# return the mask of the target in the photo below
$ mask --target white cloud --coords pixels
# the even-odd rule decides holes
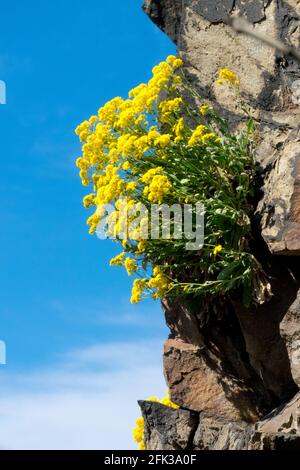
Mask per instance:
[[[108,450],[136,448],[132,438],[132,429],[139,412],[136,401],[152,395],[164,396],[166,387],[163,379],[161,359],[162,344],[160,340],[141,343],[112,343],[105,345],[95,345],[88,349],[69,352],[56,367],[21,375],[2,374],[0,401],[0,449],[31,449],[35,450],[44,449],[103,449]]]

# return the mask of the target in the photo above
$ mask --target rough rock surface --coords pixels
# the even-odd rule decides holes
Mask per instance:
[[[145,439],[148,449],[165,450],[173,450],[186,449],[191,447],[198,424],[199,420],[199,416],[197,413],[181,409],[176,410],[157,403],[144,401],[145,402],[140,402],[141,409],[145,422]]]
[[[189,308],[177,302],[164,301],[163,305],[166,316],[166,322],[171,332],[170,338],[166,341],[164,349],[164,367],[166,380],[169,385],[173,401],[184,407],[198,411],[206,411],[234,421],[244,420],[248,422],[253,422],[273,408],[276,403],[265,388],[262,381],[243,357],[245,353],[245,347],[238,322],[233,317],[224,321],[218,320],[215,325],[210,325],[209,336],[203,328],[201,332],[195,316],[191,314]]]
[[[263,236],[268,245],[271,252],[275,254],[294,255],[300,256],[300,128],[298,127],[291,131],[285,141],[282,149],[277,152],[273,164],[273,168],[265,177],[264,191],[265,195],[258,207],[258,212],[261,216],[261,224],[263,228]],[[300,106],[299,108],[299,121],[300,119]]]
[[[262,421],[255,424],[233,423],[221,417],[211,416],[204,412],[198,413],[186,410],[175,410],[159,404],[150,402],[140,402],[141,409],[145,420],[145,436],[147,449],[168,450],[286,450],[300,450],[300,393],[292,401],[274,411]]]
[[[236,421],[243,419],[250,422],[255,422],[258,418],[259,414],[259,410],[255,403],[255,391],[249,386],[225,371],[220,372],[221,366],[220,362],[217,357],[210,357],[209,352],[204,349],[201,351],[196,346],[171,339],[166,342],[164,352],[164,363],[167,382],[170,384],[170,389],[171,395],[174,401],[182,406],[198,411],[205,411],[216,414],[222,417]]]
[[[186,412],[198,417],[197,430],[190,425],[190,435],[194,435],[192,445],[190,436],[186,441],[189,449],[272,449],[299,448],[299,395],[294,398],[300,384],[300,126],[300,64],[248,36],[237,35],[227,24],[227,16],[244,16],[256,31],[299,48],[300,40],[300,2],[296,0],[279,1],[269,0],[144,0],[144,11],[177,44],[179,52],[184,59],[186,76],[206,101],[210,101],[230,121],[233,128],[238,128],[244,119],[230,90],[216,85],[217,71],[225,67],[234,70],[239,76],[242,96],[252,110],[257,124],[256,158],[261,185],[261,194],[257,196],[257,209],[253,224],[254,243],[253,252],[262,264],[271,281],[273,298],[264,305],[245,309],[238,301],[215,308],[209,322],[203,320],[203,312],[197,310],[197,306],[173,302],[164,302],[165,317],[171,333],[165,345],[164,360],[165,376],[171,391],[171,398],[185,409],[183,414],[187,420]],[[152,411],[153,405],[147,405],[146,443],[149,449],[184,448],[183,442],[178,443],[172,426],[164,430],[165,407],[156,407],[155,420]],[[177,422],[181,421],[181,413],[177,411]]]
[[[285,342],[287,346],[291,365],[291,370],[295,381],[300,388],[300,326],[300,290],[296,299],[288,311],[280,325],[281,335]]]

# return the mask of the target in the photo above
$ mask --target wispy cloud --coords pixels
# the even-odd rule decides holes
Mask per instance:
[[[165,385],[162,373],[161,355],[162,345],[160,340],[147,342],[96,344],[87,349],[70,351],[62,357],[60,362],[47,370],[38,370],[25,374],[10,374],[2,370],[0,401],[0,448],[9,449],[128,449],[135,448],[131,434],[134,422],[139,413],[137,400],[156,394],[160,396],[165,393]]]

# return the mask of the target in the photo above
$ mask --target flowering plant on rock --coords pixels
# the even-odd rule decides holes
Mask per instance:
[[[87,221],[92,235],[105,220],[106,234],[120,244],[122,251],[111,262],[111,266],[124,266],[129,276],[135,276],[132,293],[131,302],[135,304],[148,294],[155,298],[188,296],[204,299],[211,295],[220,297],[241,291],[245,304],[263,301],[268,284],[260,264],[251,253],[249,248],[250,234],[251,199],[254,191],[254,166],[251,139],[253,131],[253,120],[246,116],[243,130],[237,133],[232,132],[227,122],[192,89],[184,75],[181,58],[171,56],[154,68],[152,78],[131,91],[126,99],[116,97],[101,108],[97,114],[77,127],[76,132],[82,144],[82,155],[77,160],[83,186],[92,186],[92,192],[84,198],[84,206],[95,210]],[[187,250],[188,237],[181,231],[183,221],[171,212],[168,237],[154,237],[149,221],[143,210],[150,212],[153,205],[158,206],[190,208],[192,230],[196,231],[198,222],[193,211],[201,203],[205,209],[203,242],[198,249]],[[238,92],[239,84],[237,75],[224,68],[220,73],[220,84],[227,84]],[[155,222],[160,234],[165,229],[163,220],[159,217]],[[108,205],[114,209],[108,211]]]

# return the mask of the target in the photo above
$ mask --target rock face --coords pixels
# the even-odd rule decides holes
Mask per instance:
[[[298,295],[295,301],[289,309],[287,313],[284,317],[280,325],[281,335],[287,345],[291,366],[291,370],[295,381],[300,388],[300,327],[299,329],[300,321],[300,292],[298,292]]]
[[[175,411],[159,405],[141,403],[146,423],[146,444],[149,449],[189,448],[194,449],[269,449],[300,448],[299,419],[300,354],[300,84],[300,64],[250,37],[238,35],[228,25],[227,19],[231,16],[241,16],[247,19],[256,31],[299,48],[300,32],[300,4],[298,0],[279,1],[271,0],[144,0],[144,11],[177,45],[186,65],[185,70],[187,78],[205,100],[211,102],[218,112],[228,118],[233,129],[238,128],[244,119],[233,98],[232,91],[216,86],[217,71],[224,67],[234,70],[239,76],[242,97],[252,110],[257,124],[256,160],[261,183],[261,194],[257,196],[257,208],[253,223],[254,242],[252,249],[270,279],[273,297],[267,304],[247,309],[237,300],[228,305],[218,306],[208,322],[203,320],[203,312],[197,310],[197,306],[181,302],[164,301],[163,305],[170,334],[164,348],[164,369],[172,400],[184,409]]]
[[[300,450],[300,393],[293,400],[284,406],[277,409],[263,420],[255,424],[233,423],[221,417],[211,416],[203,412],[199,413],[186,410],[175,410],[156,403],[148,402],[140,402],[141,408],[145,422],[145,437],[148,449],[167,450]]]
[[[145,422],[145,439],[147,443],[147,448],[159,450],[186,449],[191,447],[193,440],[199,421],[199,416],[197,413],[180,409],[176,410],[157,403],[149,402],[140,402],[140,405]]]
[[[233,421],[244,420],[248,422],[254,422],[275,406],[275,402],[247,361],[242,358],[245,353],[245,346],[239,325],[233,316],[223,322],[219,320],[214,325],[210,321],[209,335],[204,327],[201,331],[195,316],[190,313],[189,308],[177,302],[164,301],[163,305],[166,316],[166,320],[171,332],[170,338],[166,341],[164,349],[164,367],[166,380],[169,385],[172,399],[183,407],[197,411],[205,411]]]
[[[263,236],[268,245],[271,252],[280,255],[300,255],[300,129],[296,128],[295,130],[290,132],[283,145],[282,150],[278,151],[275,159],[273,163],[273,170],[266,175],[265,180],[264,191],[265,195],[258,207],[258,214],[261,214],[261,223],[263,230]]]
[[[222,367],[221,362],[217,356],[211,355],[209,350],[199,350],[196,346],[176,340],[170,339],[165,343],[164,356],[164,363],[167,382],[170,384],[170,389],[171,395],[175,403],[179,403],[186,408],[198,411],[206,411],[234,421],[238,421],[243,419],[249,422],[254,422],[258,419],[261,410],[256,404],[255,393],[253,388],[248,384],[226,372]]]

